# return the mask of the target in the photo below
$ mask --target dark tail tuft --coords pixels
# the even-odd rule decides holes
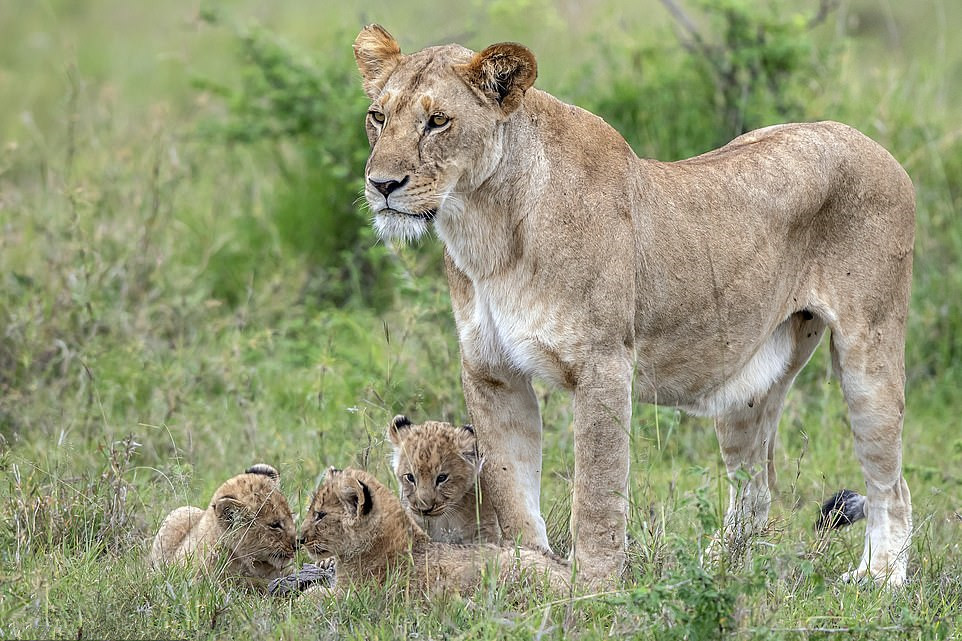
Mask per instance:
[[[815,526],[817,530],[840,528],[851,524],[865,517],[865,497],[851,490],[842,489],[830,498],[822,505],[820,516]]]

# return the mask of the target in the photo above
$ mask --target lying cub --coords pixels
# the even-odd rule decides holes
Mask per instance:
[[[470,425],[457,427],[449,423],[432,421],[414,425],[406,416],[400,415],[394,418],[388,428],[388,436],[394,446],[393,467],[400,484],[401,502],[408,512],[433,540],[449,543],[499,542],[500,538],[500,527],[491,503],[479,500],[479,476],[483,461],[479,454],[476,434]]]
[[[224,576],[241,579],[253,587],[264,588],[269,580],[283,575],[293,558],[295,550],[295,530],[292,515],[287,502],[280,490],[278,471],[267,464],[257,464],[222,484],[214,494],[207,510],[189,506],[178,507],[165,518],[153,542],[150,557],[151,564],[156,570],[171,564],[195,564],[199,573],[219,570],[218,559],[225,559]]]
[[[403,508],[397,496],[370,474],[356,469],[337,470],[331,467],[312,499],[309,513],[302,524],[299,541],[314,559],[322,560],[332,556],[336,559],[335,592],[342,593],[353,584],[373,581],[381,584],[394,572],[406,574],[417,591],[426,595],[442,592],[472,593],[479,584],[486,566],[497,572],[499,581],[514,584],[528,582],[533,587],[541,586],[544,579],[551,590],[560,592],[569,589],[571,569],[561,560],[538,551],[489,545],[459,545],[433,542]]]

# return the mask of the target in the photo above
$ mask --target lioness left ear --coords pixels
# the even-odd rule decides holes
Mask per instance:
[[[534,55],[528,48],[516,43],[498,43],[490,46],[474,56],[470,63],[455,68],[471,87],[498,103],[506,115],[511,113],[520,105],[524,92],[533,85],[537,76],[537,63]]]

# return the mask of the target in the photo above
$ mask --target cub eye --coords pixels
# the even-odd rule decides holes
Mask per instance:
[[[412,484],[415,484],[415,478],[413,474],[411,473],[406,473],[403,478],[408,482]]]
[[[385,121],[385,115],[381,112],[374,110],[368,112],[372,120],[378,124],[383,124]]]
[[[324,511],[315,511],[314,514],[314,523],[318,522],[325,517],[327,513]]]
[[[448,479],[448,475],[443,473],[438,475],[436,480],[436,484],[439,485],[446,481]]]
[[[276,521],[268,525],[270,528],[276,530],[282,530],[283,528],[283,523],[280,521]]]
[[[435,128],[439,128],[444,126],[449,123],[451,119],[444,114],[439,112],[434,114],[429,118],[428,123],[430,127]]]

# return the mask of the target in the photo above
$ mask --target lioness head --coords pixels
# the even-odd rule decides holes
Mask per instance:
[[[397,510],[401,509],[396,498],[371,475],[363,471],[350,468],[341,471],[331,466],[313,496],[308,513],[303,521],[299,535],[300,543],[316,561],[332,556],[342,559],[351,559],[368,551],[379,533],[383,510],[395,506]],[[378,500],[386,492],[385,500]],[[375,510],[375,501],[380,508]]]
[[[365,172],[365,196],[374,214],[375,227],[382,237],[412,240],[425,233],[436,216],[443,216],[447,205],[458,207],[459,193],[474,190],[494,172],[503,154],[502,124],[520,105],[524,92],[533,85],[538,71],[534,55],[525,47],[512,43],[494,44],[478,54],[457,45],[431,47],[410,55],[402,55],[396,40],[379,25],[364,27],[353,45],[364,88],[372,102],[365,122],[371,149]]]
[[[461,506],[469,492],[475,488],[480,464],[476,436],[472,427],[467,425],[458,427],[446,422],[430,421],[414,425],[406,416],[395,416],[388,428],[388,436],[394,445],[394,470],[399,480],[404,501],[414,515],[421,518],[439,516]]]
[[[213,496],[211,505],[224,532],[220,543],[230,550],[234,559],[248,567],[251,576],[269,576],[289,565],[293,558],[295,550],[295,529],[292,514],[288,504],[280,489],[277,469],[265,464],[257,464],[247,469],[245,473],[232,478],[220,486]]]

